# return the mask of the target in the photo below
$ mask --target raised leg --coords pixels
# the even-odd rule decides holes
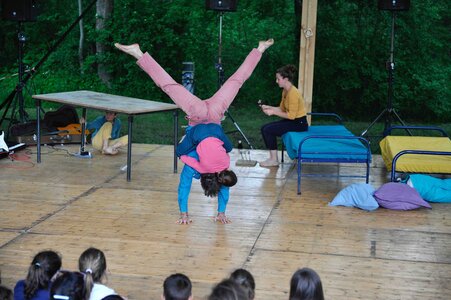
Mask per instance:
[[[203,101],[191,93],[182,85],[176,82],[147,52],[143,54],[138,44],[127,45],[123,45],[116,43],[115,46],[120,50],[136,58],[138,66],[148,74],[158,87],[160,87],[174,102],[177,105],[188,115],[188,118],[194,120],[190,124],[194,125],[198,123],[203,123],[203,120],[207,118],[208,112],[206,105]]]
[[[274,39],[268,39],[270,40],[260,42],[258,47],[252,50],[238,69],[208,101],[209,102],[210,120],[213,123],[218,123],[222,119],[225,112],[229,107],[235,98],[239,90],[247,79],[249,78],[262,57],[262,53],[274,43]]]

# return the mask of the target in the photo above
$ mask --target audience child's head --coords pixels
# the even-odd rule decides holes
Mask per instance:
[[[0,285],[0,300],[13,300],[13,294],[12,290],[4,286]]]
[[[208,300],[249,300],[248,296],[242,287],[232,279],[225,279],[216,285],[213,289],[211,293],[208,298]]]
[[[53,282],[50,289],[50,300],[84,300],[85,295],[84,290],[85,283],[84,282],[84,274],[77,272],[63,271],[65,272],[60,272],[56,278]]]
[[[169,276],[165,279],[163,286],[163,292],[162,299],[169,300],[188,300],[192,299],[192,285],[190,279],[185,275],[180,273],[176,273]]]
[[[121,296],[116,294],[111,294],[113,295],[109,295],[102,298],[101,300],[124,300],[126,299]]]
[[[309,268],[303,268],[296,271],[293,275],[291,279],[290,291],[289,300],[324,300],[323,290],[321,281],[319,275],[313,270]]]
[[[106,259],[104,254],[101,250],[91,247],[84,251],[81,255],[79,259],[79,271],[85,274],[85,287],[86,299],[88,299],[94,285],[94,283],[99,283],[103,280],[106,275]]]
[[[248,271],[244,269],[237,269],[230,275],[230,279],[234,281],[240,285],[245,291],[247,293],[248,297],[250,300],[254,299],[255,295],[255,282],[253,277],[251,273]]]
[[[61,267],[62,263],[61,257],[57,253],[53,251],[42,251],[35,255],[29,267],[27,276],[25,280],[25,287],[24,291],[25,295],[25,299],[31,299],[39,289],[48,289],[50,281],[52,278]]]

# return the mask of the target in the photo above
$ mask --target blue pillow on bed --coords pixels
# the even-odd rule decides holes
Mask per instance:
[[[377,209],[379,206],[376,200],[373,196],[375,190],[373,186],[369,184],[363,183],[355,183],[341,190],[329,204],[331,206],[337,206],[356,207],[364,210],[371,211]]]

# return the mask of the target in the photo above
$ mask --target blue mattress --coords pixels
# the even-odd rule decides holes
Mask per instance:
[[[366,178],[366,183],[369,183],[369,165],[371,161],[371,152],[369,144],[364,138],[355,136],[347,129],[342,125],[319,125],[317,126],[310,126],[308,131],[304,132],[288,132],[282,136],[283,142],[288,154],[291,159],[297,159],[298,186],[297,189],[298,194],[301,194],[301,176],[316,176],[313,174],[302,174],[302,163],[366,163],[366,176],[356,175],[340,175],[339,173],[334,176],[343,177],[361,177]],[[315,175],[319,177],[325,175]]]
[[[309,130],[305,132],[289,132],[283,135],[282,137],[287,153],[292,160],[298,158],[299,147],[301,146],[301,158],[307,160],[309,159],[336,162],[343,162],[362,159],[366,159],[367,149],[351,132],[342,125],[315,125],[309,127]],[[346,137],[355,137],[353,138],[344,138]]]

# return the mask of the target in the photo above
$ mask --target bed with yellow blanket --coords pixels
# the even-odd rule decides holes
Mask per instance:
[[[389,129],[388,134],[385,138],[381,140],[380,145],[383,160],[388,170],[391,171],[391,181],[394,181],[396,172],[413,173],[428,173],[451,174],[451,141],[444,130],[438,127],[408,126],[396,126]],[[401,136],[389,135],[393,129],[415,130],[422,130],[435,131],[439,132],[442,136]]]

